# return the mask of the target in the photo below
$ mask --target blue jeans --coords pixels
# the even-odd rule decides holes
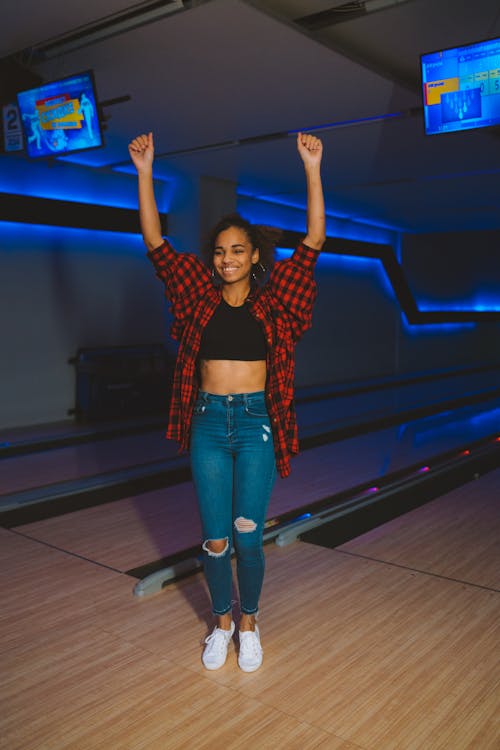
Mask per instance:
[[[203,548],[204,570],[212,600],[214,614],[221,615],[231,611],[232,589],[231,548],[235,548],[241,611],[249,615],[257,612],[265,565],[262,543],[263,529],[270,496],[276,476],[276,467],[272,434],[263,392],[223,396],[200,392],[194,409],[190,447],[192,474],[197,494],[204,541]],[[227,543],[222,552],[212,552],[206,543],[213,540],[222,540]]]

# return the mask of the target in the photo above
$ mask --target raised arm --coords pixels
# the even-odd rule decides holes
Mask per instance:
[[[154,152],[153,134],[151,133],[137,136],[129,145],[129,153],[138,173],[139,201],[139,209],[141,229],[144,241],[149,251],[161,246],[163,240],[159,215],[154,194],[152,171]]]
[[[307,233],[303,243],[314,249],[321,250],[326,238],[326,229],[324,200],[320,169],[322,154],[322,143],[320,139],[310,134],[299,133],[297,139],[297,148],[303,162],[305,171],[307,188]]]

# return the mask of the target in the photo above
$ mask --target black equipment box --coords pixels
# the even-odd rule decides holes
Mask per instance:
[[[76,375],[76,393],[75,408],[69,411],[80,421],[93,421],[134,418],[155,414],[161,415],[166,413],[170,397],[175,358],[162,344],[147,345],[86,348],[79,349],[75,357],[68,362],[75,365]]]

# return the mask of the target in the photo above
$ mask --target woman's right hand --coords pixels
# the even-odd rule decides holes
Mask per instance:
[[[151,132],[147,134],[142,134],[133,139],[128,146],[129,153],[138,173],[151,171],[154,155],[153,133]]]

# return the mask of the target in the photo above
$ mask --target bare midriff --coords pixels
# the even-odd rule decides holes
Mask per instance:
[[[254,393],[265,390],[266,376],[266,360],[247,361],[233,360],[208,360],[202,359],[199,366],[200,382],[200,390],[218,395],[225,395],[243,393]]]

